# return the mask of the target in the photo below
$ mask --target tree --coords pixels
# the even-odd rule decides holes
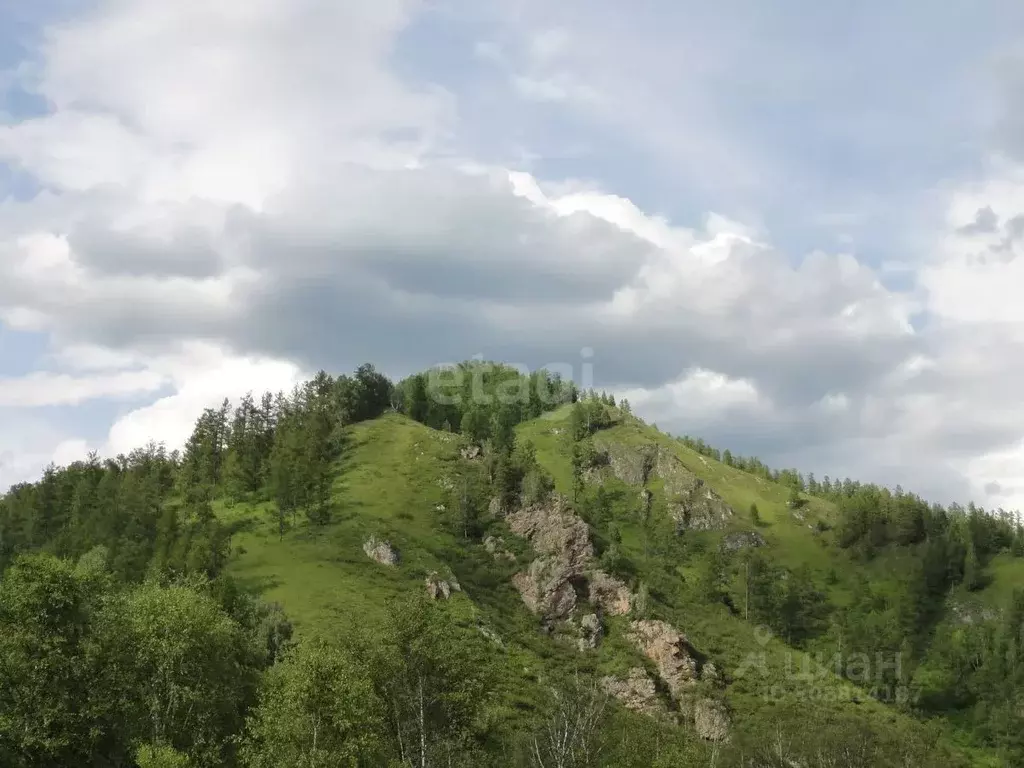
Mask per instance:
[[[393,386],[390,380],[375,369],[373,365],[366,363],[358,367],[354,377],[355,387],[354,409],[350,415],[352,423],[359,422],[375,418],[383,413],[390,405]]]
[[[406,413],[413,419],[422,423],[427,423],[430,406],[427,389],[426,375],[419,374],[410,377],[406,382],[404,408]]]
[[[787,506],[792,509],[800,508],[804,504],[804,500],[801,497],[799,489],[796,485],[790,486],[790,490],[787,502]]]
[[[580,442],[574,442],[572,446],[571,463],[573,482],[573,501],[578,502],[584,486],[583,480],[586,463],[584,447]]]
[[[136,749],[135,760],[140,768],[191,768],[195,764],[188,756],[167,745],[155,745],[147,743]]]
[[[755,526],[760,526],[762,522],[756,503],[751,503],[749,513],[751,521]]]
[[[824,625],[826,602],[826,595],[816,587],[811,573],[807,566],[803,566],[787,576],[780,600],[778,628],[790,644],[800,644],[808,638],[816,634]]]
[[[696,583],[697,592],[700,598],[709,603],[718,603],[723,601],[726,595],[726,588],[728,583],[725,557],[721,551],[716,549],[710,552],[704,561]]]
[[[504,453],[510,455],[515,447],[515,433],[514,428],[519,419],[514,407],[502,405],[492,414],[490,426],[490,437],[492,449],[495,453]]]
[[[530,746],[531,764],[536,768],[596,768],[608,737],[605,726],[608,697],[592,683],[585,683],[577,676],[562,690],[555,687],[550,691],[546,717],[532,738]]]
[[[248,722],[241,754],[244,764],[250,768],[277,768],[281,766],[302,766],[306,768],[342,768],[385,764],[385,742],[381,736],[385,725],[384,705],[365,666],[341,646],[321,641],[308,641],[301,644],[267,672],[258,706]]]
[[[244,713],[256,694],[257,668],[261,653],[246,630],[223,611],[214,599],[195,586],[177,585],[164,588],[154,584],[145,584],[115,596],[105,605],[97,629],[96,643],[103,651],[107,673],[123,687],[114,698],[121,708],[121,736],[128,740],[169,746],[189,755],[201,765],[219,764],[230,752],[234,735],[242,728]]]
[[[968,536],[966,547],[966,553],[964,561],[963,582],[964,586],[967,590],[972,591],[979,589],[984,585],[982,567],[979,561],[974,543],[972,538]]]
[[[251,392],[244,396],[235,410],[230,428],[224,469],[225,485],[229,496],[236,500],[257,494],[261,489],[265,480],[266,465],[271,445],[265,440],[266,427],[264,420],[268,417],[262,407],[257,406]]]
[[[81,569],[49,555],[32,554],[19,557],[0,580],[0,756],[6,746],[17,758],[12,764],[48,766],[91,764],[94,754],[116,751],[104,738],[104,732],[117,721],[117,691],[111,690],[103,663],[90,639],[103,592],[108,587],[108,576],[88,563]]]
[[[569,435],[572,442],[579,442],[586,438],[590,433],[587,403],[583,401],[576,401],[570,411],[569,428]]]
[[[475,405],[471,405],[465,412],[462,418],[460,426],[460,431],[465,435],[474,443],[481,445],[487,440],[490,435],[490,421],[486,412],[482,407]]]
[[[211,498],[222,479],[222,473],[229,437],[228,416],[230,412],[230,402],[225,399],[219,409],[206,409],[197,421],[193,432],[186,444],[180,474],[182,490],[187,502]]]
[[[483,528],[483,516],[484,506],[480,486],[480,480],[474,466],[464,470],[450,494],[448,524],[455,534],[468,541],[476,539],[481,535]]]
[[[477,635],[461,629],[451,617],[446,603],[430,601],[423,593],[391,602],[384,634],[372,641],[377,649],[372,655],[378,694],[385,703],[388,734],[394,751],[403,766],[426,768],[454,765],[476,765],[480,762],[474,755],[487,728],[484,717],[487,694],[494,683],[488,649]]]
[[[314,380],[307,384],[304,399],[304,407],[299,413],[302,444],[299,470],[302,487],[302,501],[306,507],[307,516],[313,522],[322,526],[331,520],[331,487],[334,463],[341,453],[341,432],[332,401],[334,381],[322,370]]]

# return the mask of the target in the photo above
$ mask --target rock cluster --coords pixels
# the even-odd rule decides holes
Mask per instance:
[[[613,616],[624,615],[630,612],[634,597],[624,583],[600,570],[593,570],[589,572],[588,591],[590,600],[600,606],[605,613]]]
[[[702,698],[695,702],[693,708],[693,723],[695,730],[700,737],[712,741],[724,741],[729,737],[730,719],[726,708],[720,701],[710,698]]]
[[[624,583],[596,568],[594,553],[586,523],[568,509],[561,497],[553,495],[548,501],[520,509],[507,516],[506,520],[512,532],[527,539],[538,555],[526,570],[515,575],[512,580],[529,609],[548,620],[564,620],[570,617],[581,599],[588,599],[607,614],[620,615],[630,612],[631,594]]]
[[[655,682],[642,667],[636,667],[630,670],[625,680],[614,677],[603,677],[600,682],[602,690],[622,703],[627,709],[653,716],[663,716],[667,714],[667,710],[657,694]]]
[[[735,511],[699,478],[687,469],[673,453],[656,444],[640,447],[629,446],[610,440],[599,440],[595,446],[601,456],[607,458],[607,466],[615,477],[631,485],[643,485],[646,477],[657,477],[663,481],[665,496],[678,529],[715,530],[725,528],[735,515]],[[588,473],[588,479],[600,478],[599,472]]]
[[[738,531],[726,535],[722,541],[722,549],[732,552],[740,549],[755,548],[766,546],[767,542],[761,534],[755,531]]]
[[[668,686],[674,698],[678,700],[700,679],[700,663],[693,648],[682,634],[666,622],[653,620],[639,620],[631,623],[629,638],[642,653],[655,663],[660,676]]]
[[[719,674],[713,664],[705,663],[683,634],[664,621],[641,620],[631,622],[629,637],[639,650],[655,664],[660,678],[664,681],[675,701],[686,719],[690,721],[698,734],[705,739],[719,741],[728,737],[729,715],[723,704],[715,699],[700,694],[698,682],[716,684],[720,682]]]
[[[366,555],[371,559],[381,564],[393,567],[398,565],[402,559],[399,550],[393,546],[388,541],[380,540],[375,536],[371,535],[363,545],[363,549]]]
[[[440,599],[450,599],[452,592],[461,592],[461,587],[455,577],[451,576],[446,579],[442,577],[435,571],[427,575],[425,581],[427,593],[430,598],[435,600]]]
[[[513,575],[513,582],[528,608],[541,618],[550,632],[559,622],[577,636],[576,645],[580,651],[597,648],[603,637],[602,615],[625,615],[630,613],[636,601],[626,584],[597,568],[587,524],[572,512],[562,497],[553,495],[548,501],[519,509],[509,514],[505,519],[511,531],[529,541],[537,555],[528,567]],[[694,649],[683,634],[664,621],[635,620],[630,623],[628,636],[639,652],[652,662],[671,697],[673,717],[681,717],[703,738],[720,742],[728,737],[729,715],[724,705],[707,695],[708,688],[721,683],[717,670]],[[669,718],[669,699],[658,696],[656,679],[638,666],[624,679],[608,677],[601,680],[601,688],[632,710]],[[573,615],[584,600],[598,610],[577,620]],[[484,545],[496,557],[503,549],[499,539],[489,539]]]

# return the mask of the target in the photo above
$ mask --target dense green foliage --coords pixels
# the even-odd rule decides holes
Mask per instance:
[[[25,766],[532,766],[800,766],[1015,765],[1024,760],[1024,593],[1012,588],[1024,542],[1020,520],[1010,513],[931,505],[908,492],[776,471],[694,440],[663,435],[632,416],[628,405],[543,372],[527,375],[490,363],[473,362],[411,376],[395,385],[367,364],[350,376],[319,375],[287,395],[268,393],[204,411],[182,453],[151,445],[125,456],[48,468],[39,482],[12,487],[0,503],[0,765]],[[508,582],[534,555],[505,528],[503,513],[548,499],[555,490],[586,523],[601,567],[630,586],[634,617],[663,619],[680,627],[724,672],[733,725],[728,744],[702,742],[687,728],[625,710],[596,681],[644,663],[622,638],[622,620],[606,616],[602,648],[582,654],[544,633]],[[669,453],[738,512],[724,530],[687,528],[669,512],[674,501],[656,467]],[[372,534],[401,544],[403,567],[391,571],[368,561],[361,545]],[[445,602],[424,598],[423,576],[449,571],[466,591]],[[609,472],[608,440],[636,456],[637,482],[628,485]],[[505,541],[517,563],[490,554],[488,536]],[[725,547],[726,535],[760,536],[762,544]]]

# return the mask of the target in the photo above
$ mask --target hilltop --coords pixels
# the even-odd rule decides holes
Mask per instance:
[[[144,581],[170,589],[182,579],[206,579],[196,594],[211,594],[244,627],[233,593],[258,595],[260,608],[251,626],[263,645],[279,632],[282,646],[253,668],[268,681],[260,714],[280,695],[304,712],[314,694],[287,687],[315,649],[337,648],[365,659],[373,646],[400,647],[404,621],[440,621],[446,628],[433,651],[463,671],[483,693],[459,731],[430,731],[436,756],[471,755],[492,765],[540,765],[539,746],[557,765],[1013,765],[1019,759],[1017,698],[1023,669],[1016,663],[1024,605],[1013,584],[1024,567],[1019,522],[975,509],[941,509],[910,495],[849,483],[828,487],[661,432],[613,400],[543,373],[525,377],[499,366],[478,363],[450,372],[426,372],[393,385],[366,365],[349,378],[321,375],[295,393],[208,410],[181,456],[152,446],[128,457],[50,470],[40,483],[13,489],[0,506],[0,565],[25,568],[18,554],[39,549],[73,561],[101,546],[104,566],[122,587]],[[256,764],[266,755],[307,754],[291,735],[284,753],[279,734],[258,718],[248,726],[250,752],[223,745],[213,758],[168,735],[151,742],[197,764]],[[550,729],[581,722],[576,758],[554,761]],[[16,722],[0,700],[0,747],[29,755],[3,723]],[[415,760],[383,736],[370,750]],[[365,683],[386,701],[388,688],[375,671]]]

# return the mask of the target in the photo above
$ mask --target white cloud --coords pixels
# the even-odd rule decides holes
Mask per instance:
[[[716,372],[698,368],[686,372],[682,377],[657,389],[628,389],[620,391],[620,396],[629,400],[632,408],[638,413],[664,426],[666,420],[672,424],[701,425],[726,417],[737,418],[748,418],[758,410],[771,411],[771,404],[763,400],[752,381],[741,379],[733,379]]]
[[[122,397],[156,392],[164,385],[165,379],[153,371],[132,371],[104,375],[82,376],[37,372],[19,378],[0,378],[0,407],[33,407],[59,405],[75,405],[93,399],[104,397]]]
[[[175,393],[121,417],[111,428],[103,452],[111,454],[126,453],[152,440],[165,443],[169,449],[181,449],[191,432],[196,418],[207,407],[218,407],[225,398],[235,401],[251,390],[256,396],[266,391],[287,393],[306,377],[294,364],[257,357],[244,357],[227,354],[213,345],[191,343],[178,353],[158,357],[150,362],[151,368],[172,379]]]
[[[31,78],[54,112],[0,128],[0,154],[54,190],[28,202],[0,205],[0,319],[14,327],[50,333],[54,372],[0,381],[0,401],[12,408],[163,391],[171,393],[116,420],[101,448],[123,453],[153,438],[179,447],[201,409],[252,390],[288,389],[312,368],[346,369],[368,360],[393,373],[480,353],[537,365],[593,348],[597,386],[615,388],[664,428],[698,434],[802,468],[896,482],[949,497],[971,491],[982,499],[1015,498],[1024,412],[1014,387],[1023,372],[1006,351],[1024,340],[1024,319],[1015,295],[1024,279],[1014,216],[1024,213],[1022,174],[1011,164],[993,168],[986,183],[952,188],[947,221],[925,264],[901,255],[914,285],[896,290],[854,252],[784,252],[757,216],[675,215],[645,209],[616,186],[495,167],[486,156],[463,157],[455,97],[438,87],[409,85],[391,66],[400,34],[419,9],[414,2],[226,2],[199,4],[111,0],[47,34]],[[661,43],[629,60],[610,55],[608,9],[578,26],[545,22],[477,46],[476,55],[501,69],[525,97],[569,105],[578,120],[625,131],[659,158],[665,175],[697,190],[760,187],[779,177],[770,160],[754,162],[734,131],[720,131],[715,89],[727,81],[739,49],[697,45],[701,24],[685,31],[679,55],[662,68]],[[92,442],[53,429],[19,437],[0,473],[0,482],[50,459],[80,454]],[[747,94],[790,63],[782,62],[740,89]],[[623,35],[652,22],[628,18]]]

